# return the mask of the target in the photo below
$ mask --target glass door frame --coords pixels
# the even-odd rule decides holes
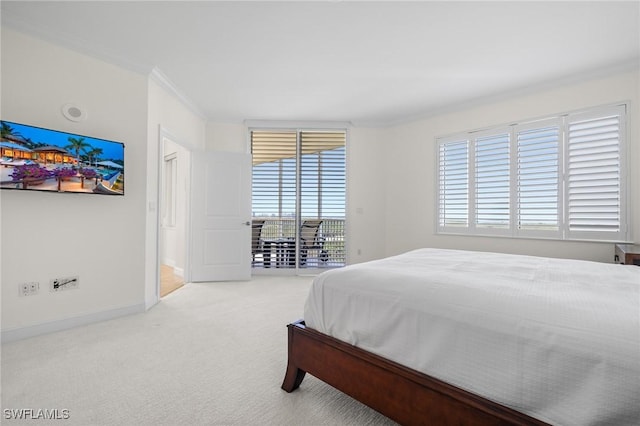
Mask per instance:
[[[302,169],[302,132],[345,132],[345,156],[344,171],[345,175],[344,202],[344,238],[346,246],[347,210],[347,196],[348,186],[346,181],[347,173],[347,149],[349,138],[349,127],[347,123],[339,123],[327,126],[318,126],[316,122],[313,126],[304,125],[288,126],[278,123],[274,126],[271,122],[252,121],[247,123],[248,149],[252,154],[252,135],[254,131],[296,133],[296,152],[295,177],[296,181],[295,210],[295,237],[294,244],[295,263],[294,267],[274,268],[252,268],[252,275],[315,275],[329,269],[317,267],[309,268],[300,268],[300,232],[302,224],[302,181],[301,177]],[[282,219],[282,163],[279,167],[280,176],[279,181],[279,219]],[[344,264],[346,265],[346,247],[345,254]]]

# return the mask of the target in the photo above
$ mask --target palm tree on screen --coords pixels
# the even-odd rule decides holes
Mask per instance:
[[[90,166],[95,159],[95,161],[97,167],[97,162],[99,158],[103,153],[103,149],[101,148],[93,148],[92,146],[92,149],[87,151],[86,154],[88,156],[89,160],[89,164]]]
[[[69,144],[64,148],[66,149],[74,151],[75,153],[78,164],[79,167],[80,163],[80,151],[84,151],[86,148],[90,148],[92,146],[86,142],[84,137],[79,137],[77,138],[71,137],[68,138]]]
[[[10,136],[17,137],[22,137],[22,135],[18,132],[10,125],[2,120],[0,127],[0,138],[8,140]]]

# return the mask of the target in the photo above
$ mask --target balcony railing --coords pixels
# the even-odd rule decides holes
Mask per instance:
[[[254,257],[253,268],[260,268],[277,267],[284,268],[295,268],[295,254],[296,220],[292,218],[255,217],[255,220],[265,220],[260,235],[260,253]],[[322,219],[316,240],[309,249],[300,255],[300,268],[332,268],[345,266],[346,261],[344,219]],[[304,223],[305,217],[300,223]]]

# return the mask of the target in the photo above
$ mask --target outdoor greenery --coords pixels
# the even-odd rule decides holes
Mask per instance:
[[[63,148],[74,151],[76,155],[76,158],[79,165],[81,160],[80,155],[80,151],[86,151],[87,148],[91,148],[91,145],[85,142],[85,138],[81,137],[77,138],[69,137],[68,140],[70,144]]]

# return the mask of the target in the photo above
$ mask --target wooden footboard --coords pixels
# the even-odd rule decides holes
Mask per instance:
[[[545,423],[436,379],[350,345],[306,327],[303,320],[288,325],[288,363],[282,389],[290,393],[299,387],[307,372],[399,423],[405,425],[547,425]]]

